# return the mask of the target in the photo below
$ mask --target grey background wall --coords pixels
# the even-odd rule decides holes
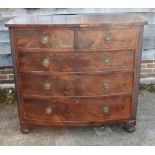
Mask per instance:
[[[116,9],[92,8],[93,9],[86,8],[82,8],[76,9],[72,8],[62,8],[60,9],[57,8],[53,9],[0,9],[0,67],[5,66],[12,66],[10,46],[8,29],[4,27],[4,24],[10,19],[16,16],[27,15],[31,15],[29,14],[36,15],[43,15],[62,14],[72,14],[91,13],[123,13],[136,14],[140,16],[141,16],[147,20],[149,24],[146,27],[145,25],[144,33],[143,50],[142,59],[145,60],[155,60],[155,8],[153,9],[126,9],[128,8],[120,9]]]

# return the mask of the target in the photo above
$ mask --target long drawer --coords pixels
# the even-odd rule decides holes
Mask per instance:
[[[133,72],[111,72],[113,73],[102,74],[104,73],[92,74],[74,74],[58,75],[52,74],[54,75],[41,75],[29,74],[21,73],[20,76],[20,83],[21,93],[26,94],[32,94],[50,96],[84,96],[103,95],[107,95],[125,93],[132,93],[133,77]]]
[[[18,53],[19,59],[19,68],[20,70],[29,71],[40,71],[61,72],[82,72],[110,70],[132,69],[134,68],[134,52],[132,51],[127,51],[123,51],[100,52],[84,52],[74,53],[70,52],[64,53],[58,53],[30,52],[20,52]]]
[[[89,98],[53,98],[49,99],[29,98],[23,98],[23,102],[22,107],[23,105],[23,111],[24,119],[39,120],[44,120],[61,122],[66,121],[93,121],[91,122],[97,121],[125,119],[130,118],[131,97],[127,96],[123,96],[121,97],[117,97],[105,98],[101,97]]]

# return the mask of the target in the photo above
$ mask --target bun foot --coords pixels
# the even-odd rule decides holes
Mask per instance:
[[[136,127],[135,128],[136,122],[134,121],[130,121],[124,124],[124,130],[127,132],[131,133],[135,131]]]
[[[21,126],[21,131],[23,134],[27,134],[31,132],[32,131],[32,127],[28,126]]]

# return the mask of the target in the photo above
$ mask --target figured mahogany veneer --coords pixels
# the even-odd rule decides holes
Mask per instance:
[[[67,49],[69,50],[74,49],[74,32],[73,30],[59,29],[61,30],[45,29],[36,29],[32,28],[26,29],[28,28],[24,28],[22,29],[16,30],[17,40],[17,47],[20,48],[42,48],[59,49],[63,49],[61,48]],[[47,40],[42,40],[45,38],[47,38]]]
[[[45,75],[25,74],[20,74],[20,78],[22,79],[20,83],[21,87],[21,93],[24,94],[33,94],[49,96],[88,96],[103,95],[110,94],[108,95],[115,94],[127,93],[131,94],[132,93],[133,73],[131,72],[121,73],[116,73],[118,72],[111,74],[105,74],[101,73],[95,74],[77,74],[57,75]],[[46,83],[50,85],[50,88],[46,88]]]
[[[61,122],[62,121],[94,121],[115,120],[125,118],[125,119],[130,118],[131,97],[127,96],[122,96],[124,97],[118,97],[106,98],[102,97],[88,98],[80,98],[82,97],[76,98],[54,98],[48,99],[28,98],[23,98],[23,109],[24,117],[25,119],[36,120],[41,120]],[[104,111],[108,105],[109,109],[108,108],[106,113]],[[47,113],[47,109],[51,109],[51,112]]]
[[[18,106],[21,129],[22,133],[28,133],[33,125],[55,125],[59,126],[100,125],[115,123],[125,123],[125,130],[132,132],[135,130],[138,93],[139,74],[140,70],[141,51],[143,35],[143,26],[148,23],[138,16],[123,14],[105,14],[103,15],[73,15],[39,16],[35,16],[17,17],[13,19],[6,24],[10,30],[11,47],[12,51],[14,69],[16,86],[18,102]]]
[[[44,52],[38,52],[36,55],[36,52],[20,52],[18,53],[19,59],[19,70],[22,71],[40,71],[61,72],[81,72],[100,71],[111,70],[130,69],[130,70],[134,69],[134,51],[130,51],[124,50],[125,51],[97,52],[79,52],[75,53],[71,52],[63,53],[47,53],[41,54]],[[50,61],[49,62],[46,66],[42,63],[46,60]]]
[[[125,48],[135,48],[136,46],[136,37],[137,33],[135,28],[122,28],[104,29],[87,29],[83,28],[77,32],[77,48],[79,51],[84,50],[108,50],[106,49],[115,50],[119,50]],[[106,43],[106,39],[107,37],[110,39],[108,43],[108,40]]]
[[[121,29],[123,28],[107,29],[98,29],[96,28],[92,29],[84,28],[77,31],[77,48],[79,51],[83,50],[98,50],[115,49],[132,48],[136,47],[136,34],[137,36],[136,28],[127,28]],[[30,49],[39,48],[49,48],[54,50],[55,49],[62,49],[62,48],[70,50],[74,49],[74,32],[73,30],[59,29],[61,30],[53,29],[35,29],[31,28],[27,29],[23,28],[22,29],[16,30],[17,40],[17,48],[32,48]],[[109,36],[111,40],[109,44],[104,40]],[[47,38],[46,43],[42,39],[46,37]]]

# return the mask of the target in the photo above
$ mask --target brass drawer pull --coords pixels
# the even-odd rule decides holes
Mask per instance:
[[[75,53],[74,56],[77,57],[80,55],[77,53]]]
[[[109,65],[111,62],[110,58],[106,57],[105,59],[104,57],[104,64]]]
[[[44,58],[42,62],[43,66],[47,67],[48,65],[49,67],[50,62],[49,58]]]
[[[75,103],[78,104],[79,102],[79,100],[76,100]]]
[[[47,44],[49,41],[49,37],[47,32],[43,32],[42,36],[41,41],[43,44]]]
[[[104,113],[108,113],[110,109],[108,105],[103,106],[103,109],[102,109]]]
[[[49,82],[45,82],[44,85],[44,89],[50,89],[51,88],[51,84]]]
[[[108,35],[104,37],[104,40],[106,44],[108,44],[112,42],[112,37],[109,35]]]
[[[49,115],[50,114],[52,114],[52,108],[51,107],[47,107],[45,110],[45,113]]]
[[[77,73],[76,75],[76,79],[79,79],[80,78],[80,74]]]
[[[110,85],[108,81],[107,81],[103,83],[104,88],[106,89],[110,88]]]

